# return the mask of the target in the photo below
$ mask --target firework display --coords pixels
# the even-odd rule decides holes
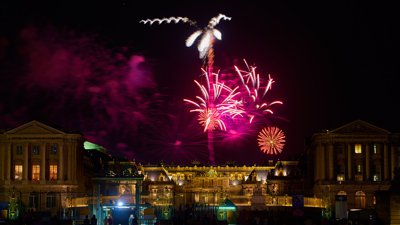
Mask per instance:
[[[284,132],[280,129],[276,127],[266,127],[261,130],[258,136],[258,143],[262,152],[273,155],[273,154],[277,154],[281,153],[285,144],[285,136]]]
[[[239,69],[235,64],[235,71],[239,77],[240,82],[233,83],[232,85],[226,85],[224,81],[219,81],[219,75],[213,71],[214,55],[213,45],[215,39],[222,40],[222,33],[214,27],[222,20],[231,20],[231,18],[219,13],[219,15],[211,19],[206,27],[195,31],[186,40],[186,46],[189,47],[193,45],[197,39],[201,36],[197,46],[200,58],[207,64],[202,68],[204,77],[205,85],[196,80],[194,82],[200,90],[201,96],[197,95],[195,100],[185,99],[183,101],[195,107],[189,110],[198,114],[198,119],[199,123],[203,128],[204,132],[208,132],[209,161],[215,165],[213,141],[214,137],[213,133],[217,130],[224,131],[228,134],[239,134],[235,129],[243,125],[243,119],[250,125],[256,117],[262,120],[266,116],[273,113],[271,106],[278,104],[282,104],[282,101],[266,101],[265,97],[271,88],[274,81],[270,76],[265,84],[256,72],[256,67],[248,65],[246,61],[247,71]],[[268,154],[276,154],[281,152],[284,145],[284,136],[282,131],[274,127],[272,128],[266,128],[261,131],[258,138],[262,150]],[[188,23],[196,27],[197,23],[186,17],[170,17],[168,18],[161,18],[141,20],[140,23],[148,24],[159,23]],[[230,127],[227,127],[228,120]]]
[[[222,130],[226,130],[226,126],[223,118],[236,118],[237,116],[241,116],[244,112],[241,108],[241,102],[234,98],[241,93],[237,92],[237,87],[233,89],[229,87],[218,81],[218,74],[214,74],[215,78],[215,82],[213,84],[214,94],[213,98],[210,98],[210,91],[211,85],[206,71],[204,71],[207,82],[207,87],[201,84],[197,80],[194,81],[201,90],[202,96],[196,96],[197,102],[189,99],[184,99],[184,101],[189,103],[195,106],[195,109],[190,110],[190,112],[196,112],[199,114],[198,117],[199,123],[204,127],[204,131],[210,130],[214,130],[218,128]]]
[[[263,117],[269,114],[274,114],[270,107],[276,104],[283,104],[283,102],[279,100],[269,102],[265,100],[266,95],[271,89],[274,81],[269,74],[267,83],[263,87],[263,82],[258,73],[256,73],[256,66],[249,66],[245,59],[244,61],[248,69],[247,71],[239,69],[236,65],[234,67],[241,81],[242,85],[241,101],[246,111],[250,124],[256,116]]]

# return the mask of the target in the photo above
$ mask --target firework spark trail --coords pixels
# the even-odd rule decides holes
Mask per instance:
[[[163,23],[169,23],[174,22],[175,24],[180,23],[188,23],[191,25],[195,25],[196,23],[197,22],[193,21],[186,17],[171,17],[167,18],[161,18],[150,19],[140,20],[139,23],[147,24],[148,22],[151,26],[154,23],[162,24]]]
[[[285,136],[284,132],[280,129],[276,127],[266,127],[261,130],[258,136],[258,141],[260,148],[261,151],[267,154],[277,154],[281,153],[285,144]]]
[[[189,36],[186,41],[186,46],[188,47],[192,46],[196,39],[202,34],[202,37],[198,45],[199,56],[202,60],[206,57],[209,51],[212,47],[214,41],[214,37],[219,40],[223,39],[220,31],[214,28],[215,26],[219,24],[220,20],[231,20],[231,17],[228,17],[220,13],[218,16],[211,18],[207,26],[203,29],[199,29]],[[154,23],[160,24],[165,23],[188,23],[194,26],[198,23],[197,22],[189,19],[188,17],[171,17],[167,18],[162,18],[148,19],[140,20],[139,23],[154,25],[152,24]]]
[[[195,109],[190,110],[190,112],[197,112],[198,114],[199,123],[204,127],[204,133],[208,130],[214,130],[218,128],[225,131],[226,127],[224,120],[227,117],[231,118],[235,118],[242,115],[244,112],[241,108],[241,101],[236,100],[236,96],[241,94],[237,91],[238,87],[234,88],[233,89],[218,81],[218,74],[214,74],[215,78],[215,82],[211,84],[206,71],[204,71],[207,83],[207,87],[201,84],[197,80],[194,81],[199,88],[202,94],[202,97],[196,96],[198,102],[188,99],[184,99],[184,101],[191,104],[195,106]],[[212,103],[210,100],[211,98],[209,89],[211,88],[211,85],[214,90],[212,99],[213,99]]]
[[[218,124],[222,129],[226,129],[223,121],[219,119],[221,115],[219,114],[221,110],[221,105],[217,106],[214,105],[215,100],[214,99],[218,94],[218,90],[214,90],[215,87],[217,89],[221,86],[218,84],[214,86],[213,75],[213,67],[214,57],[213,44],[215,38],[221,40],[222,36],[221,32],[214,28],[220,21],[221,19],[226,20],[231,20],[231,17],[228,17],[220,13],[218,16],[211,18],[206,28],[197,30],[191,35],[187,38],[186,42],[186,46],[190,47],[200,35],[204,34],[203,35],[198,45],[199,57],[205,61],[207,57],[207,73],[209,77],[207,82],[209,86],[207,95],[202,94],[207,98],[201,100],[206,100],[206,102],[202,104],[207,106],[203,108],[202,114],[203,119],[199,119],[203,122],[206,129],[204,130],[208,130],[208,144],[210,155],[209,159],[212,164],[215,164],[214,154],[213,139],[213,134],[212,132]],[[176,21],[179,22],[179,20],[176,20],[164,18],[165,19],[147,20],[145,22],[157,22],[160,24],[165,21],[166,22]],[[197,104],[192,101],[188,101],[195,105]],[[203,89],[200,84],[200,89]],[[196,23],[194,22],[192,25]]]
[[[262,86],[260,76],[256,71],[256,67],[252,66],[250,67],[245,60],[244,60],[247,67],[248,71],[241,70],[235,65],[234,67],[242,83],[246,93],[247,93],[247,97],[243,97],[243,103],[249,117],[249,121],[250,123],[254,120],[255,116],[260,114],[256,112],[261,112],[261,114],[274,114],[270,107],[276,104],[283,104],[283,102],[278,100],[267,103],[264,99],[269,90],[271,90],[274,81],[269,74],[269,77],[266,86]]]
[[[201,35],[202,35],[202,37],[197,47],[199,52],[199,56],[202,60],[203,59],[208,55],[209,60],[213,61],[213,57],[212,46],[214,42],[214,37],[219,40],[223,39],[222,38],[222,35],[220,31],[214,28],[220,21],[222,19],[227,20],[231,20],[231,17],[228,17],[222,14],[220,14],[216,17],[211,18],[207,27],[203,29],[200,29],[196,31],[189,36],[186,41],[186,46],[188,47],[192,46],[196,39]],[[209,61],[209,65],[213,63],[210,63]]]

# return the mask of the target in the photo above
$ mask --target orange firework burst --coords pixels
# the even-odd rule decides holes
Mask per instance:
[[[285,140],[285,136],[284,132],[280,129],[276,127],[266,127],[261,130],[258,136],[258,143],[260,147],[261,151],[262,151],[267,154],[278,154],[282,152],[284,146]]]
[[[215,130],[219,127],[221,127],[221,129],[226,130],[226,128],[222,120],[221,119],[221,115],[216,108],[209,108],[209,109],[205,109],[205,110],[199,113],[198,120],[201,125],[207,129]]]

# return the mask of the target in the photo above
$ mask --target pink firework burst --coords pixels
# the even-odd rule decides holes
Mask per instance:
[[[259,132],[258,139],[258,143],[262,152],[273,155],[274,154],[278,154],[282,152],[285,142],[285,135],[283,131],[279,128],[275,127],[265,127]]]
[[[198,112],[198,117],[199,123],[204,127],[204,131],[220,129],[225,131],[226,127],[224,119],[231,119],[241,115],[245,113],[241,108],[241,102],[235,99],[236,96],[240,94],[240,92],[237,92],[238,87],[232,89],[223,83],[219,82],[218,78],[218,74],[212,74],[216,77],[214,81],[211,85],[208,77],[209,77],[207,72],[203,70],[205,75],[206,81],[207,86],[201,85],[198,81],[194,81],[201,91],[202,96],[196,96],[197,102],[189,99],[184,99],[184,101],[191,104],[196,107],[189,112]]]
[[[234,66],[237,73],[242,83],[244,88],[241,92],[242,92],[242,102],[249,119],[250,124],[257,115],[263,116],[261,115],[274,114],[270,107],[276,104],[283,104],[283,102],[278,100],[272,101],[268,101],[264,98],[271,89],[274,81],[269,74],[266,84],[264,84],[258,73],[256,73],[256,66],[249,66],[245,60],[244,61],[248,70],[247,71],[239,69],[237,66]]]

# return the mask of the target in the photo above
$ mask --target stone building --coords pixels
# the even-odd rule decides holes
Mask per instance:
[[[394,177],[394,172],[395,168],[400,166],[400,136],[361,120],[357,120],[335,129],[313,134],[307,150],[310,156],[310,164],[309,168],[313,178],[312,183],[315,196],[322,198],[328,214],[336,211],[336,218],[343,218],[338,214],[340,210],[352,209],[365,209],[374,207],[375,203],[375,198],[374,193],[377,191],[388,190],[390,186],[390,182]]]
[[[388,190],[396,168],[400,166],[400,136],[361,120],[357,120],[336,129],[314,134],[307,146],[308,160],[308,172],[304,171],[300,161],[267,161],[265,165],[202,165],[196,161],[185,165],[143,165],[132,162],[119,162],[109,155],[96,151],[85,150],[84,145],[85,140],[81,134],[67,133],[36,121],[32,121],[15,128],[0,133],[0,203],[2,215],[18,217],[20,206],[24,205],[25,211],[43,213],[51,217],[66,218],[75,218],[80,215],[93,214],[103,217],[107,213],[122,207],[116,207],[120,199],[129,204],[131,210],[143,206],[151,206],[156,209],[155,213],[162,213],[167,219],[171,209],[178,210],[189,205],[199,207],[217,207],[228,201],[240,210],[262,210],[283,207],[292,207],[300,199],[301,207],[321,209],[325,209],[326,215],[335,212],[335,217],[340,218],[350,209],[367,209],[375,206],[375,192]],[[111,173],[123,167],[126,169],[119,171],[137,171],[141,175],[138,179],[127,176],[113,177]],[[97,171],[103,171],[105,176],[98,176]],[[311,178],[311,182],[307,183],[307,178]]]
[[[37,121],[32,121],[13,129],[0,133],[0,202],[7,203],[14,202],[13,209],[8,211],[2,210],[2,215],[6,214],[10,217],[17,216],[22,217],[21,213],[27,212],[41,216],[54,217],[62,218],[71,216],[73,212],[68,210],[72,199],[78,196],[86,194],[90,189],[91,185],[90,180],[84,173],[84,157],[83,138],[81,134],[67,133],[49,126]]]

